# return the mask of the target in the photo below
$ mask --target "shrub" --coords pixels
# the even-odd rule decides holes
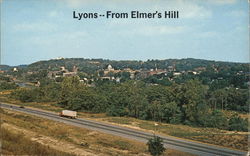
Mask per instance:
[[[163,141],[160,137],[154,135],[154,137],[148,140],[147,144],[148,146],[148,151],[149,151],[151,155],[156,156],[158,156],[162,154],[166,149],[164,148]]]
[[[238,114],[234,114],[230,119],[229,121],[229,125],[228,129],[230,130],[241,131],[248,131],[248,123],[247,119],[242,119]]]
[[[225,114],[221,111],[217,110],[212,111],[214,112],[209,113],[206,115],[202,116],[202,119],[199,120],[201,125],[206,127],[210,127],[222,129],[227,129],[228,127],[228,121]]]
[[[0,91],[5,90],[12,89],[16,89],[17,87],[17,85],[16,84],[12,82],[13,83],[9,82],[0,82]]]
[[[21,101],[22,102],[32,102],[34,99],[33,93],[30,89],[20,88],[18,89],[17,89],[11,93],[11,97]]]

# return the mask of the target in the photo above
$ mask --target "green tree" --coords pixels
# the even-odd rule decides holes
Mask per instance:
[[[101,95],[97,92],[91,88],[85,86],[73,91],[69,97],[67,108],[74,110],[78,110],[96,112],[105,112],[106,108],[106,105],[107,101],[105,97]]]
[[[227,104],[227,108],[231,110],[240,111],[248,112],[249,110],[249,106],[247,102],[249,99],[249,93],[247,89],[242,89],[230,88],[226,91],[228,92]]]
[[[129,85],[126,85],[126,83],[121,85],[119,84],[113,87],[113,90],[110,90],[108,96],[107,94],[108,98],[109,107],[107,111],[109,115],[116,116],[123,116],[128,115],[128,108],[127,110],[129,103],[129,98],[131,95],[131,93],[129,89]]]
[[[203,115],[204,116],[201,116],[199,120],[202,125],[202,126],[207,127],[212,127],[222,129],[227,129],[228,127],[228,121],[226,116],[222,111],[218,110],[215,110],[211,112],[211,113]]]
[[[99,72],[99,76],[102,77],[104,76],[104,71],[102,70],[100,71]]]
[[[11,97],[21,101],[22,102],[30,102],[34,101],[34,95],[35,91],[34,93],[31,89],[21,88],[19,88],[17,89],[11,93]]]
[[[41,100],[44,101],[58,101],[60,97],[60,94],[57,93],[60,93],[61,89],[61,86],[58,84],[54,82],[53,82],[49,83],[49,84],[39,88],[39,90],[43,93],[43,97],[41,97]]]
[[[70,98],[70,95],[75,91],[81,87],[80,81],[78,80],[80,80],[78,76],[74,76],[70,77],[66,77],[64,78],[62,83],[61,84],[60,101],[59,103],[64,107],[68,107],[68,102]]]
[[[248,123],[247,119],[242,119],[238,114],[234,114],[229,120],[229,128],[228,128],[229,130],[238,131],[248,131]]]
[[[186,83],[179,85],[177,85],[173,86],[174,91],[175,95],[175,99],[177,103],[180,107],[183,114],[182,118],[184,118],[182,120],[188,123],[190,122],[195,123],[196,123],[200,116],[201,115],[206,113],[208,108],[207,107],[206,103],[205,98],[206,97],[208,88],[205,86],[201,84],[201,82],[195,79],[196,80],[191,80],[186,82]]]
[[[171,123],[180,123],[181,121],[181,113],[180,109],[175,102],[169,102],[171,103],[167,103],[163,105],[161,105],[159,112],[160,116],[160,120],[164,122]]]
[[[145,84],[143,82],[139,81],[134,81],[130,80],[132,81],[128,81],[122,85],[122,86],[126,88],[128,97],[128,115],[132,117],[141,118],[143,118],[144,111],[148,104],[148,102],[145,96],[143,89]]]
[[[4,90],[15,89],[18,87],[14,82],[7,82],[3,81],[1,82],[0,80],[0,91]]]
[[[149,151],[151,155],[155,156],[159,156],[166,150],[164,146],[163,141],[160,137],[154,135],[154,137],[149,139],[147,143],[148,147],[148,151]]]

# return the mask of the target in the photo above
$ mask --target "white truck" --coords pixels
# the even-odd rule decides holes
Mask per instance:
[[[59,116],[63,117],[76,118],[77,114],[77,112],[76,111],[66,110],[62,110],[59,114]]]

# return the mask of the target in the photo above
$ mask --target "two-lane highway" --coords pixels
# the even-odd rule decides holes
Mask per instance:
[[[3,108],[21,112],[34,115],[48,119],[65,123],[66,124],[72,125],[80,127],[98,131],[127,138],[130,139],[136,140],[142,142],[147,142],[149,138],[152,138],[153,134],[151,133],[141,131],[130,128],[123,127],[110,124],[96,121],[79,118],[75,119],[71,119],[60,117],[58,114],[51,112],[28,108],[21,108],[17,106],[3,103],[1,103],[1,108]],[[219,155],[220,156],[240,156],[247,155],[247,153],[242,151],[235,150],[218,146],[207,144],[200,143],[187,140],[183,140],[178,138],[168,136],[158,135],[159,136],[163,139],[164,145],[168,148],[175,149],[181,151],[190,153],[198,155],[211,156]]]

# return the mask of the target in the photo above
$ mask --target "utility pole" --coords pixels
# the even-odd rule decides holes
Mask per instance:
[[[155,127],[154,132],[154,136],[157,129],[158,124],[155,122],[154,125]]]

